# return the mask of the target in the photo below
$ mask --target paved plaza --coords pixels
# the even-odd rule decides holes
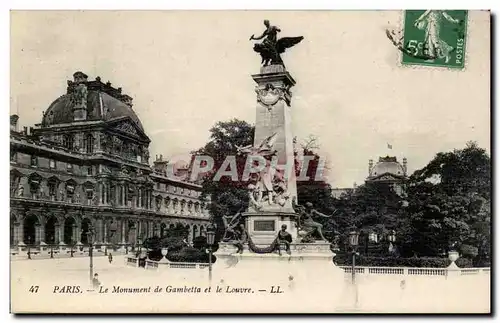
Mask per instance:
[[[269,294],[269,287],[257,286],[255,281],[243,277],[237,282],[224,279],[224,269],[214,272],[211,293],[205,292],[209,285],[208,270],[196,269],[176,269],[150,270],[126,266],[124,256],[116,256],[111,265],[105,257],[94,257],[94,272],[98,273],[103,289],[108,288],[108,294],[89,290],[89,258],[75,258],[11,261],[12,309],[17,312],[29,311],[74,312],[137,312],[233,312],[241,311],[252,312],[252,307],[267,312],[303,312],[304,307],[310,311],[325,312],[375,312],[379,311],[402,312],[431,312],[435,311],[474,312],[487,312],[489,308],[490,287],[489,274],[474,275],[451,278],[426,276],[414,277],[399,275],[358,276],[356,290],[349,282],[350,275],[334,286],[326,286],[321,290],[309,291],[315,297],[308,297],[307,287],[294,286],[294,282],[280,286],[282,293]],[[180,289],[176,291],[164,292],[168,286]],[[67,293],[77,289],[66,286],[79,286],[78,293]],[[161,292],[154,293],[155,286],[163,288]],[[252,288],[254,292],[246,293],[242,288]],[[224,290],[219,293],[215,292],[216,286]],[[135,293],[131,293],[129,288],[135,288]],[[268,292],[258,292],[265,287]],[[358,301],[355,306],[356,293]],[[121,292],[116,293],[118,287]]]

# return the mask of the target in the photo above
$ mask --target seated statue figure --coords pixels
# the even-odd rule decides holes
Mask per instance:
[[[304,230],[306,234],[301,238],[304,239],[307,237],[311,237],[315,232],[319,236],[321,240],[327,241],[323,234],[322,230],[323,226],[319,222],[314,221],[313,216],[319,216],[328,218],[332,216],[326,215],[314,209],[312,203],[308,202],[303,206],[296,204],[294,198],[293,203],[294,208],[299,215],[298,217],[299,231]]]
[[[288,225],[284,224],[281,226],[281,230],[278,233],[277,237],[278,247],[278,251],[281,256],[281,250],[280,245],[283,244],[285,245],[285,249],[287,253],[287,254],[291,254],[290,248],[290,244],[292,241],[292,237],[290,233],[285,230],[287,230],[287,226]]]

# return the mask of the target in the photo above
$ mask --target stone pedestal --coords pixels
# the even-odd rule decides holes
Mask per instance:
[[[252,241],[258,246],[262,245],[267,246],[271,244],[276,239],[278,232],[284,223],[287,227],[287,232],[292,235],[292,241],[296,241],[297,237],[297,231],[295,219],[296,215],[295,213],[260,212],[258,213],[244,213],[245,221],[245,226],[249,235],[252,237]]]

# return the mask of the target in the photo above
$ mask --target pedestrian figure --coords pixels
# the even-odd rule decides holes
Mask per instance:
[[[99,280],[98,279],[98,275],[99,274],[95,273],[92,282],[94,289],[98,289],[101,284]]]
[[[112,263],[113,259],[113,257],[111,253],[109,253],[108,258],[110,265]]]

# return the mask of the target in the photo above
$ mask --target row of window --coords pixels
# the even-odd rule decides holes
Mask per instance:
[[[30,159],[30,166],[34,167],[38,167],[39,165],[39,160],[37,156],[31,156]],[[53,170],[57,168],[56,165],[56,161],[50,158],[49,163],[49,169]],[[94,175],[93,167],[89,165],[86,169],[87,175],[91,176]],[[66,164],[66,168],[67,172],[72,173],[73,173],[73,164],[67,163]],[[15,152],[11,155],[11,161],[15,162],[17,161]]]
[[[180,188],[176,186],[171,186],[157,182],[156,185],[156,189],[159,190],[165,189],[163,190],[172,192],[176,193],[183,194],[190,196],[197,197],[201,194],[199,191],[187,189],[188,188]]]

